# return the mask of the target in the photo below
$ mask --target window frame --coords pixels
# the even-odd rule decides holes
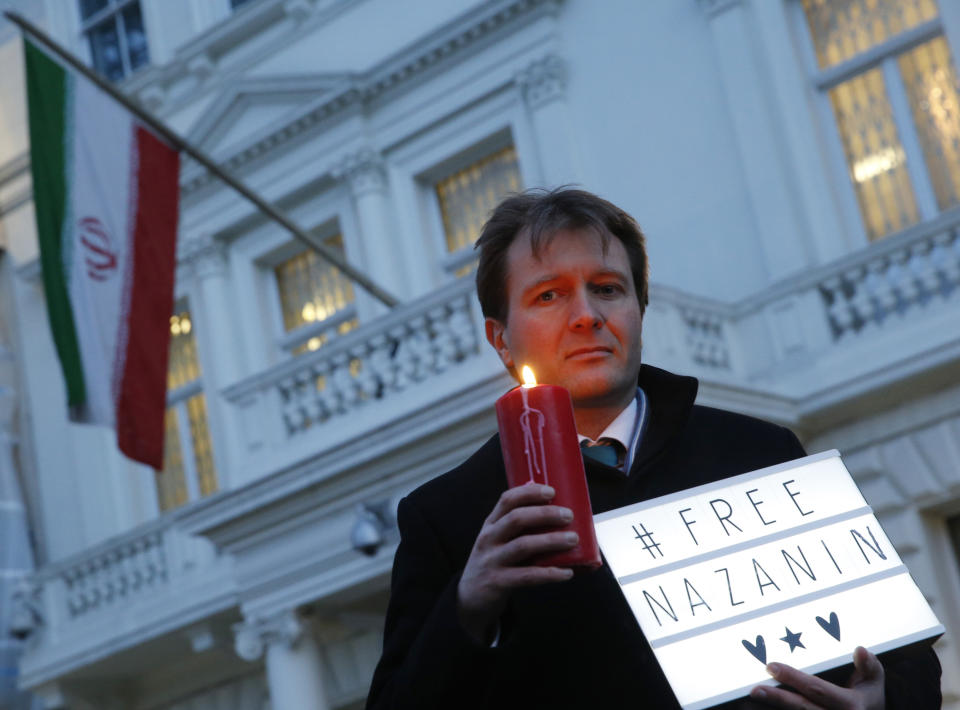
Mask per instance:
[[[265,289],[268,302],[269,319],[272,325],[275,347],[285,359],[297,357],[293,351],[310,340],[337,328],[345,322],[358,318],[357,300],[359,287],[354,283],[354,300],[338,312],[322,320],[301,326],[289,332],[285,330],[283,322],[283,310],[279,287],[274,269],[285,261],[306,252],[309,248],[297,241],[288,240],[257,258],[257,265],[265,274],[269,281],[269,286]],[[339,234],[344,244],[344,256],[349,260],[347,245],[349,237],[339,216],[335,214],[308,231],[321,242]]]
[[[84,20],[80,0],[76,0],[75,6],[80,34],[87,49],[90,65],[96,70],[93,48],[89,33],[95,28],[111,18],[118,30],[118,40],[123,75],[114,81],[124,81],[135,73],[149,66],[151,62],[148,54],[148,62],[134,70],[131,65],[123,16],[123,12],[128,6],[138,5],[149,52],[150,42],[148,23],[141,0],[107,0],[107,5]]]
[[[844,220],[849,231],[859,237],[859,245],[866,246],[880,242],[943,214],[938,206],[932,182],[898,62],[901,55],[931,40],[942,38],[946,41],[956,67],[956,54],[945,29],[939,2],[937,17],[923,22],[824,70],[819,67],[812,35],[801,0],[794,0],[791,4],[794,16],[794,23],[801,35],[799,43],[803,62],[814,97],[816,114],[827,143],[829,165],[834,174]],[[851,177],[839,128],[829,97],[830,90],[845,82],[875,68],[881,70],[895,128],[906,157],[906,167],[917,209],[918,221],[899,230],[893,231],[871,240]]]
[[[204,385],[204,375],[206,371],[203,360],[201,340],[198,336],[198,315],[193,303],[194,299],[192,292],[179,291],[175,294],[174,307],[170,317],[175,315],[184,308],[190,314],[191,328],[194,332],[194,342],[196,350],[199,375],[194,380],[173,389],[167,389],[165,412],[173,409],[177,418],[177,430],[187,498],[182,504],[165,510],[161,506],[156,477],[164,473],[154,471],[151,479],[154,499],[158,516],[183,508],[205,497],[201,491],[200,480],[189,421],[188,403],[190,399],[199,394],[204,395],[208,435],[210,439],[211,454],[217,486],[208,496],[225,489],[225,485],[220,458],[217,453],[219,448],[217,433],[211,417],[210,399]]]
[[[447,247],[447,240],[439,197],[436,189],[439,182],[506,148],[513,147],[517,154],[518,170],[523,181],[520,155],[509,127],[505,127],[451,155],[418,175],[417,179],[421,186],[421,192],[429,192],[430,199],[426,200],[426,212],[434,249],[438,255],[438,265],[447,278],[455,278],[455,271],[475,260],[476,254],[471,247],[463,248],[455,252],[450,252]]]

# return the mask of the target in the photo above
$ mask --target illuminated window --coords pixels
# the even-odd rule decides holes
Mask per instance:
[[[121,80],[149,62],[148,45],[139,0],[79,0],[83,34],[88,40],[95,70],[111,81]]]
[[[207,419],[205,397],[203,391],[193,323],[186,299],[176,303],[175,313],[170,318],[171,335],[168,374],[168,405],[165,418],[164,461],[163,471],[156,474],[159,507],[163,512],[216,491],[218,486]]]
[[[942,29],[935,0],[802,0],[818,68],[814,83],[828,96],[868,238],[874,241],[960,204],[960,82]]]
[[[439,180],[435,186],[442,219],[447,253],[452,256],[447,261],[447,268],[458,276],[471,272],[475,267],[475,256],[471,249],[492,209],[508,194],[522,190],[516,150],[512,145],[486,156],[470,165]]]
[[[307,250],[287,259],[273,268],[278,289],[284,332],[281,345],[295,354],[316,350],[333,337],[347,332],[356,326],[353,283],[342,272],[313,250]],[[324,240],[324,245],[342,255],[344,251],[342,236],[338,234]]]

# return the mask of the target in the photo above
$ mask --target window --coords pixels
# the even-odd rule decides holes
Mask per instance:
[[[207,420],[207,415],[193,325],[187,301],[180,300],[170,320],[171,334],[168,373],[168,404],[165,418],[164,469],[156,474],[157,491],[160,510],[165,511],[214,492],[218,487]]]
[[[850,177],[868,238],[873,241],[905,228],[960,203],[960,84],[941,25],[935,0],[801,0],[817,62],[816,84],[829,99]]]
[[[458,277],[471,272],[475,267],[475,258],[472,247],[491,211],[506,195],[521,190],[521,182],[515,146],[509,145],[438,181],[435,187],[443,224],[446,248],[448,255],[447,268]]]
[[[286,335],[282,339],[281,345],[295,355],[318,349],[332,337],[347,332],[356,326],[353,283],[342,272],[313,250],[307,250],[283,261],[273,268],[278,290],[284,331]],[[324,240],[324,245],[340,254],[344,254],[343,239],[339,233]]]
[[[88,39],[94,67],[98,72],[111,81],[121,80],[149,62],[147,39],[140,7],[139,0],[79,0],[83,33]]]

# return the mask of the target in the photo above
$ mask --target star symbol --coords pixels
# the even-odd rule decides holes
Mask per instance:
[[[795,649],[797,647],[806,648],[800,640],[802,632],[796,633],[791,632],[786,626],[785,628],[787,635],[779,639],[789,644],[791,654]]]

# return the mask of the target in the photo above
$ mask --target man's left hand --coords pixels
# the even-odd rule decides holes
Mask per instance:
[[[854,653],[854,672],[851,676],[846,687],[839,686],[781,663],[771,663],[766,667],[776,681],[791,688],[759,686],[751,691],[750,698],[771,706],[793,710],[883,710],[885,706],[884,683],[884,669],[876,656],[863,647],[858,647]]]

